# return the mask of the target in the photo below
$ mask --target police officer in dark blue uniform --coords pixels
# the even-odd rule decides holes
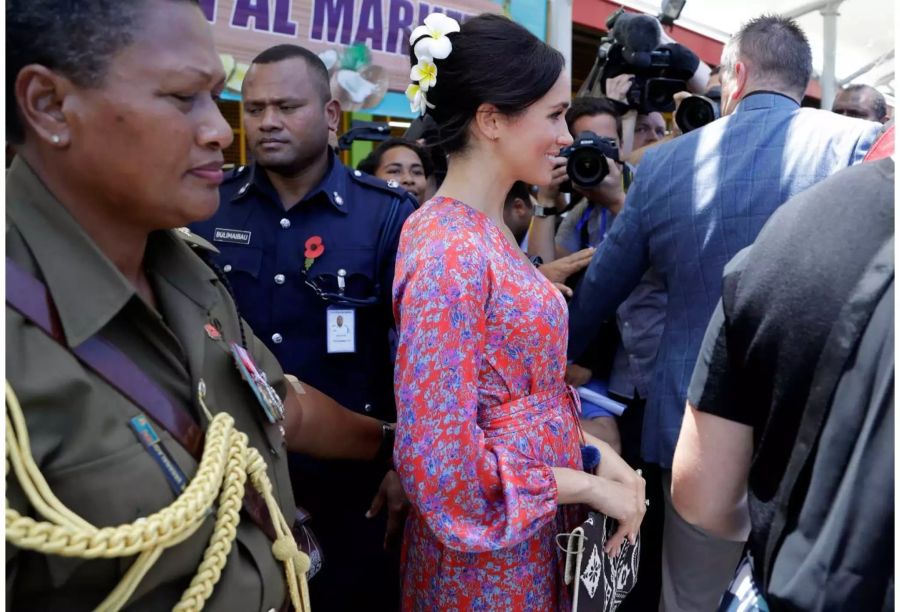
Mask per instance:
[[[252,63],[243,82],[244,127],[255,163],[236,169],[220,188],[221,204],[213,218],[191,227],[221,250],[217,262],[232,285],[241,314],[278,358],[285,372],[299,377],[352,410],[390,422],[397,420],[393,394],[393,365],[389,337],[393,324],[391,294],[395,254],[402,224],[414,209],[415,200],[401,188],[344,166],[328,144],[329,132],[337,129],[341,107],[331,96],[326,68],[316,55],[296,45],[279,45],[262,52]],[[398,511],[403,492],[387,463],[321,463],[297,456],[290,461],[296,501],[313,514],[312,526],[324,550],[324,568],[309,585],[318,610],[398,609],[399,587],[396,552],[384,552],[386,525],[383,518],[367,519],[366,514],[377,493],[390,510]],[[397,511],[390,513],[388,523],[395,532],[399,528]],[[391,447],[388,443],[383,456],[389,459]]]

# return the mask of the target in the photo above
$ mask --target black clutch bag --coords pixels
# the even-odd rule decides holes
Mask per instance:
[[[559,534],[566,552],[565,581],[571,588],[573,612],[614,612],[633,587],[637,579],[640,551],[640,535],[633,545],[626,539],[618,556],[614,558],[603,552],[607,541],[617,530],[617,521],[597,512],[590,512],[588,518],[581,526],[566,534]]]

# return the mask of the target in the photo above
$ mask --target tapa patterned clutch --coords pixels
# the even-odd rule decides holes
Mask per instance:
[[[572,586],[572,612],[614,612],[634,586],[637,579],[640,554],[640,535],[633,545],[626,539],[618,556],[614,558],[604,552],[605,543],[615,532],[618,522],[598,512],[590,512],[588,519],[570,534],[560,534],[559,538],[565,542],[566,559],[565,570],[565,583]]]

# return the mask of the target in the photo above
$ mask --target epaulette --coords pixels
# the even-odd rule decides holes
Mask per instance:
[[[218,255],[220,252],[214,245],[202,237],[193,232],[188,227],[180,227],[174,229],[174,234],[185,242],[190,247],[195,250],[206,251],[211,252]]]
[[[368,174],[359,170],[351,170],[349,174],[355,182],[362,185],[380,190],[393,196],[403,198],[407,197],[412,198],[411,194],[396,181],[386,181]]]
[[[223,182],[228,182],[237,179],[243,178],[247,176],[250,170],[250,165],[241,165],[232,168],[231,170],[226,169],[224,173]]]

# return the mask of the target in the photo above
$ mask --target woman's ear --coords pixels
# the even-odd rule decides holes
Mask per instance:
[[[489,141],[495,141],[499,139],[505,121],[505,117],[494,105],[485,103],[479,106],[475,114],[474,126],[479,135],[483,138]]]
[[[35,133],[37,137],[56,147],[68,146],[70,138],[69,125],[63,110],[65,98],[73,91],[73,85],[69,79],[39,64],[30,64],[21,69],[15,81],[15,96],[19,114],[25,128]]]

